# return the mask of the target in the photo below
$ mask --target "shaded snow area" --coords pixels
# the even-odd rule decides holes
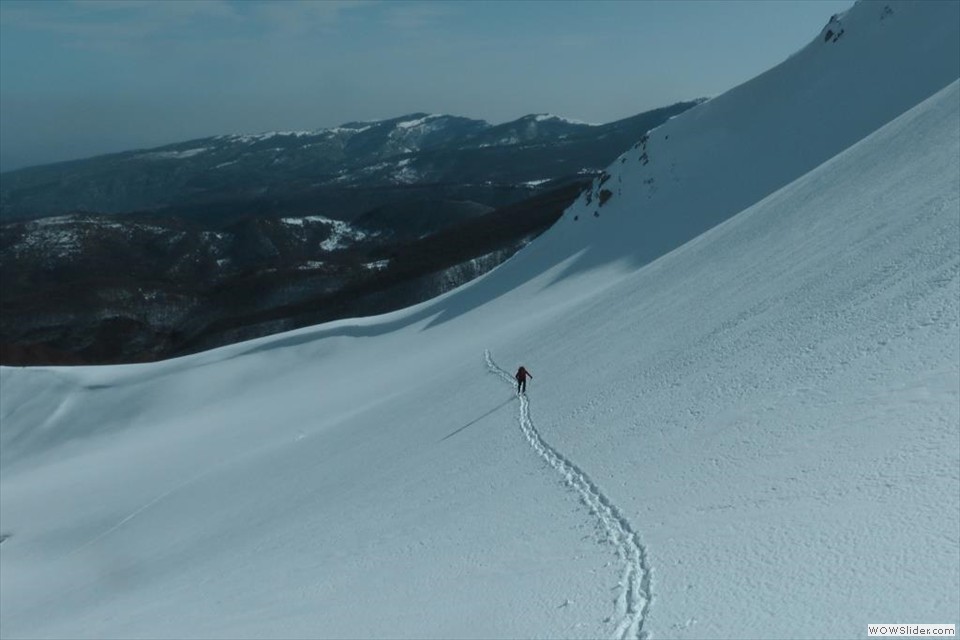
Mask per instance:
[[[437,299],[383,316],[333,322],[160,363],[101,367],[0,369],[0,633],[5,637],[546,638],[865,638],[867,622],[957,623],[960,599],[960,254],[960,3],[859,3],[838,19],[843,37],[817,40],[776,68],[666,123],[625,154],[557,224],[492,272]],[[521,363],[533,373],[526,396],[516,396],[512,374]]]

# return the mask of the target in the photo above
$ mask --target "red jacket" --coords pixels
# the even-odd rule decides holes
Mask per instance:
[[[518,381],[524,381],[528,377],[532,379],[533,376],[522,366],[518,370],[515,377]]]

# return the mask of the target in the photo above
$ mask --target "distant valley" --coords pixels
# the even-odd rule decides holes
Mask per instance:
[[[161,359],[337,318],[381,313],[413,304],[460,285],[496,266],[549,226],[605,166],[650,129],[694,106],[700,101],[681,103],[606,125],[589,125],[547,115],[532,115],[498,126],[461,117],[415,114],[373,123],[350,123],[327,130],[223,136],[4,173],[0,187],[0,282],[4,294],[0,324],[0,362],[10,365],[138,362]]]

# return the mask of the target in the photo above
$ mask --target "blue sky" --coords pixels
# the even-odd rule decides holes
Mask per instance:
[[[832,14],[849,8],[852,0],[611,2],[417,2],[166,0],[136,2],[117,0],[23,2],[0,0],[0,166],[2,170],[225,133],[317,129],[349,121],[385,118],[417,111],[458,114],[500,123],[530,113],[548,112],[591,122],[606,122],[685,99],[718,94],[773,66],[814,38]]]

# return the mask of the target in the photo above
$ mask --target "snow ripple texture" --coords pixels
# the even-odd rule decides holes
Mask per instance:
[[[519,422],[522,432],[533,449],[543,460],[561,475],[565,484],[579,494],[583,502],[597,518],[608,538],[617,548],[617,552],[624,564],[616,605],[617,624],[614,637],[622,640],[631,639],[646,639],[650,636],[642,629],[652,599],[651,588],[651,573],[645,547],[641,544],[639,536],[618,508],[612,502],[580,468],[543,440],[530,417],[529,401],[526,395],[519,395],[520,409]],[[488,369],[513,387],[515,380],[513,376],[495,363],[488,349],[484,354]]]

